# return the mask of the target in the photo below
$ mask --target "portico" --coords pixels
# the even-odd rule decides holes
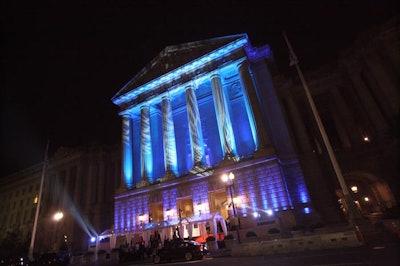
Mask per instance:
[[[123,125],[123,156],[122,186],[115,200],[115,233],[122,234],[143,231],[143,215],[147,215],[148,224],[186,220],[195,221],[200,213],[204,216],[216,213],[225,219],[232,215],[231,200],[238,200],[237,210],[245,227],[254,226],[269,213],[282,212],[283,225],[289,227],[296,224],[296,219],[313,211],[298,161],[294,159],[289,139],[285,140],[287,129],[276,105],[265,105],[260,96],[272,97],[273,86],[268,73],[268,61],[272,60],[272,55],[267,45],[260,48],[252,48],[246,34],[242,34],[168,47],[163,51],[113,97],[113,102],[120,106]],[[235,173],[235,199],[229,197],[220,176],[231,171]],[[285,143],[279,150],[279,156],[275,151],[278,143]],[[270,127],[270,123],[275,125],[276,130]]]

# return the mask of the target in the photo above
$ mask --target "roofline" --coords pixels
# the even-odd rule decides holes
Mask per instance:
[[[219,51],[225,53],[232,50],[234,50],[241,46],[244,46],[245,43],[249,43],[248,34],[237,34],[239,35],[234,35],[216,38],[200,41],[191,42],[180,45],[175,45],[166,47],[163,51],[160,52],[158,56],[151,61],[147,66],[151,65],[157,59],[165,52],[172,47],[185,46],[191,44],[199,43],[207,41],[215,40],[223,38],[231,38],[237,36],[238,38],[210,52],[187,63],[150,81],[135,88],[134,91],[132,90],[120,95],[117,95],[123,90],[136,78],[142,73],[142,71],[133,78],[111,99],[115,105],[119,105],[124,102],[127,98],[131,98],[147,90],[146,88],[150,87],[154,87],[164,82],[171,73],[176,72],[177,76],[184,68],[186,73],[190,69],[192,69],[196,62],[200,62],[205,60],[204,58],[208,57],[214,54],[218,54]],[[234,42],[238,45],[233,45]],[[138,88],[143,88],[139,91]],[[228,51],[223,51],[227,49]],[[143,71],[146,67],[142,69]]]

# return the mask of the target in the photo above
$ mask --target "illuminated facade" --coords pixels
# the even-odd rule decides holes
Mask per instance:
[[[268,67],[273,61],[273,55],[268,45],[258,48],[252,47],[246,34],[242,34],[167,47],[113,97],[112,101],[119,106],[122,119],[122,186],[115,198],[114,233],[137,232],[157,224],[178,225],[184,217],[196,228],[203,226],[204,217],[218,213],[225,219],[232,217],[231,202],[227,188],[232,189],[242,229],[262,226],[263,222],[274,218],[277,226],[290,229],[293,225],[315,222],[318,216],[312,206],[299,162],[295,154]],[[220,176],[232,172],[235,177],[233,187],[226,187]]]

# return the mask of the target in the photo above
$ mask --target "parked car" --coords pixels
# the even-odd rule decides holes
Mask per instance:
[[[160,263],[161,261],[165,261],[169,262],[173,260],[181,260],[190,261],[196,259],[202,259],[204,255],[204,250],[202,244],[194,241],[178,240],[174,240],[176,241],[172,241],[167,245],[162,248],[157,250],[153,256],[153,263]]]

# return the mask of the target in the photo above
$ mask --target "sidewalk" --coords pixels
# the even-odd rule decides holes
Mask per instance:
[[[362,226],[360,229],[360,233],[359,238],[360,242],[364,242],[362,246],[367,247],[374,249],[381,249],[387,247],[400,247],[400,236],[391,228],[386,226],[374,225],[369,225],[367,226]],[[107,260],[102,262],[98,262],[98,261],[86,264],[79,264],[79,266],[98,266],[139,265],[153,265],[152,257],[141,260],[135,260],[124,262],[119,263],[119,261],[113,260],[114,261]],[[204,256],[207,257],[217,258],[224,257],[231,257],[231,250],[224,249],[220,249]],[[266,256],[273,255],[271,254],[263,254]],[[337,228],[340,232],[342,228]],[[302,253],[298,251],[294,253]],[[242,243],[243,246],[247,243]]]

